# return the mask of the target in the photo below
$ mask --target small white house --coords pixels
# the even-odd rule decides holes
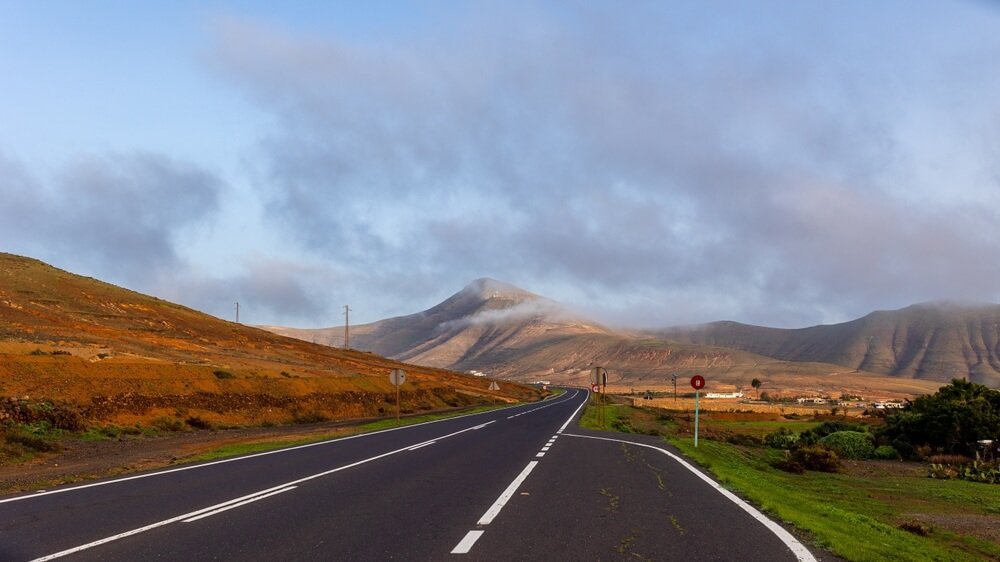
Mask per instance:
[[[710,392],[705,394],[705,398],[741,398],[744,396],[743,392],[731,392],[727,393],[715,392]]]

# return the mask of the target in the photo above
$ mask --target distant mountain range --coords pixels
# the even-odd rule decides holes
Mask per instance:
[[[715,381],[744,389],[754,377],[799,377],[802,381],[835,375],[885,375],[901,379],[946,382],[956,377],[1000,387],[1000,368],[997,327],[1000,322],[1000,305],[918,305],[894,312],[877,312],[848,323],[795,330],[778,329],[723,322],[694,327],[674,328],[644,332],[613,330],[572,313],[554,301],[493,279],[479,279],[438,305],[426,311],[350,328],[350,346],[405,361],[460,370],[477,370],[507,378],[581,383],[593,365],[611,366],[612,379],[622,385],[635,386],[665,382],[672,374],[711,373]],[[281,334],[335,346],[343,346],[343,327],[312,330],[276,327],[264,327]]]
[[[900,377],[945,381],[955,378],[966,378],[970,381],[1000,387],[1000,305],[980,304],[923,303],[892,311],[878,311],[849,322],[798,329],[776,329],[729,322],[718,322],[693,328],[675,328],[657,331],[657,335],[675,341],[740,350],[788,361],[806,361],[831,363],[860,370]]]

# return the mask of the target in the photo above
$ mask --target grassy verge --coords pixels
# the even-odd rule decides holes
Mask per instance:
[[[934,480],[918,465],[896,461],[858,461],[839,474],[813,472],[797,475],[774,469],[770,463],[784,455],[781,451],[756,446],[736,445],[710,436],[722,430],[756,436],[761,430],[760,422],[748,419],[742,428],[739,421],[705,419],[708,437],[703,432],[697,449],[687,431],[686,414],[658,414],[629,407],[608,408],[607,427],[621,431],[660,434],[690,458],[711,472],[729,489],[750,500],[768,514],[809,534],[816,544],[848,560],[969,560],[1000,559],[1000,536],[996,533],[1000,512],[1000,486],[957,480]],[[590,406],[581,421],[585,427],[595,427],[596,409]]]
[[[340,427],[328,433],[324,433],[303,438],[279,438],[243,443],[228,444],[191,457],[185,458],[183,462],[199,462],[226,458],[268,451],[377,431],[416,424],[485,412],[504,407],[491,405],[479,407],[461,412],[452,412],[437,414],[430,414],[401,418],[398,422],[394,419],[384,419],[358,425]]]

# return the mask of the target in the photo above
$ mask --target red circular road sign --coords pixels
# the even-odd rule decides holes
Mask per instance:
[[[705,386],[705,379],[700,375],[696,375],[692,377],[690,382],[692,387],[697,390],[699,390]]]
[[[598,384],[593,384],[592,387],[593,392],[597,393],[600,392],[600,385]]]

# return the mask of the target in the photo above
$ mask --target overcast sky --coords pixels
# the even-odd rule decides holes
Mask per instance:
[[[1000,301],[1000,3],[983,1],[677,2],[47,2],[0,1],[0,248],[231,319],[238,300],[244,322],[312,327],[342,325],[342,305],[350,303],[352,324],[425,310],[481,276],[500,279],[556,300],[609,324],[652,328],[727,319],[785,328],[831,323],[928,300]]]

